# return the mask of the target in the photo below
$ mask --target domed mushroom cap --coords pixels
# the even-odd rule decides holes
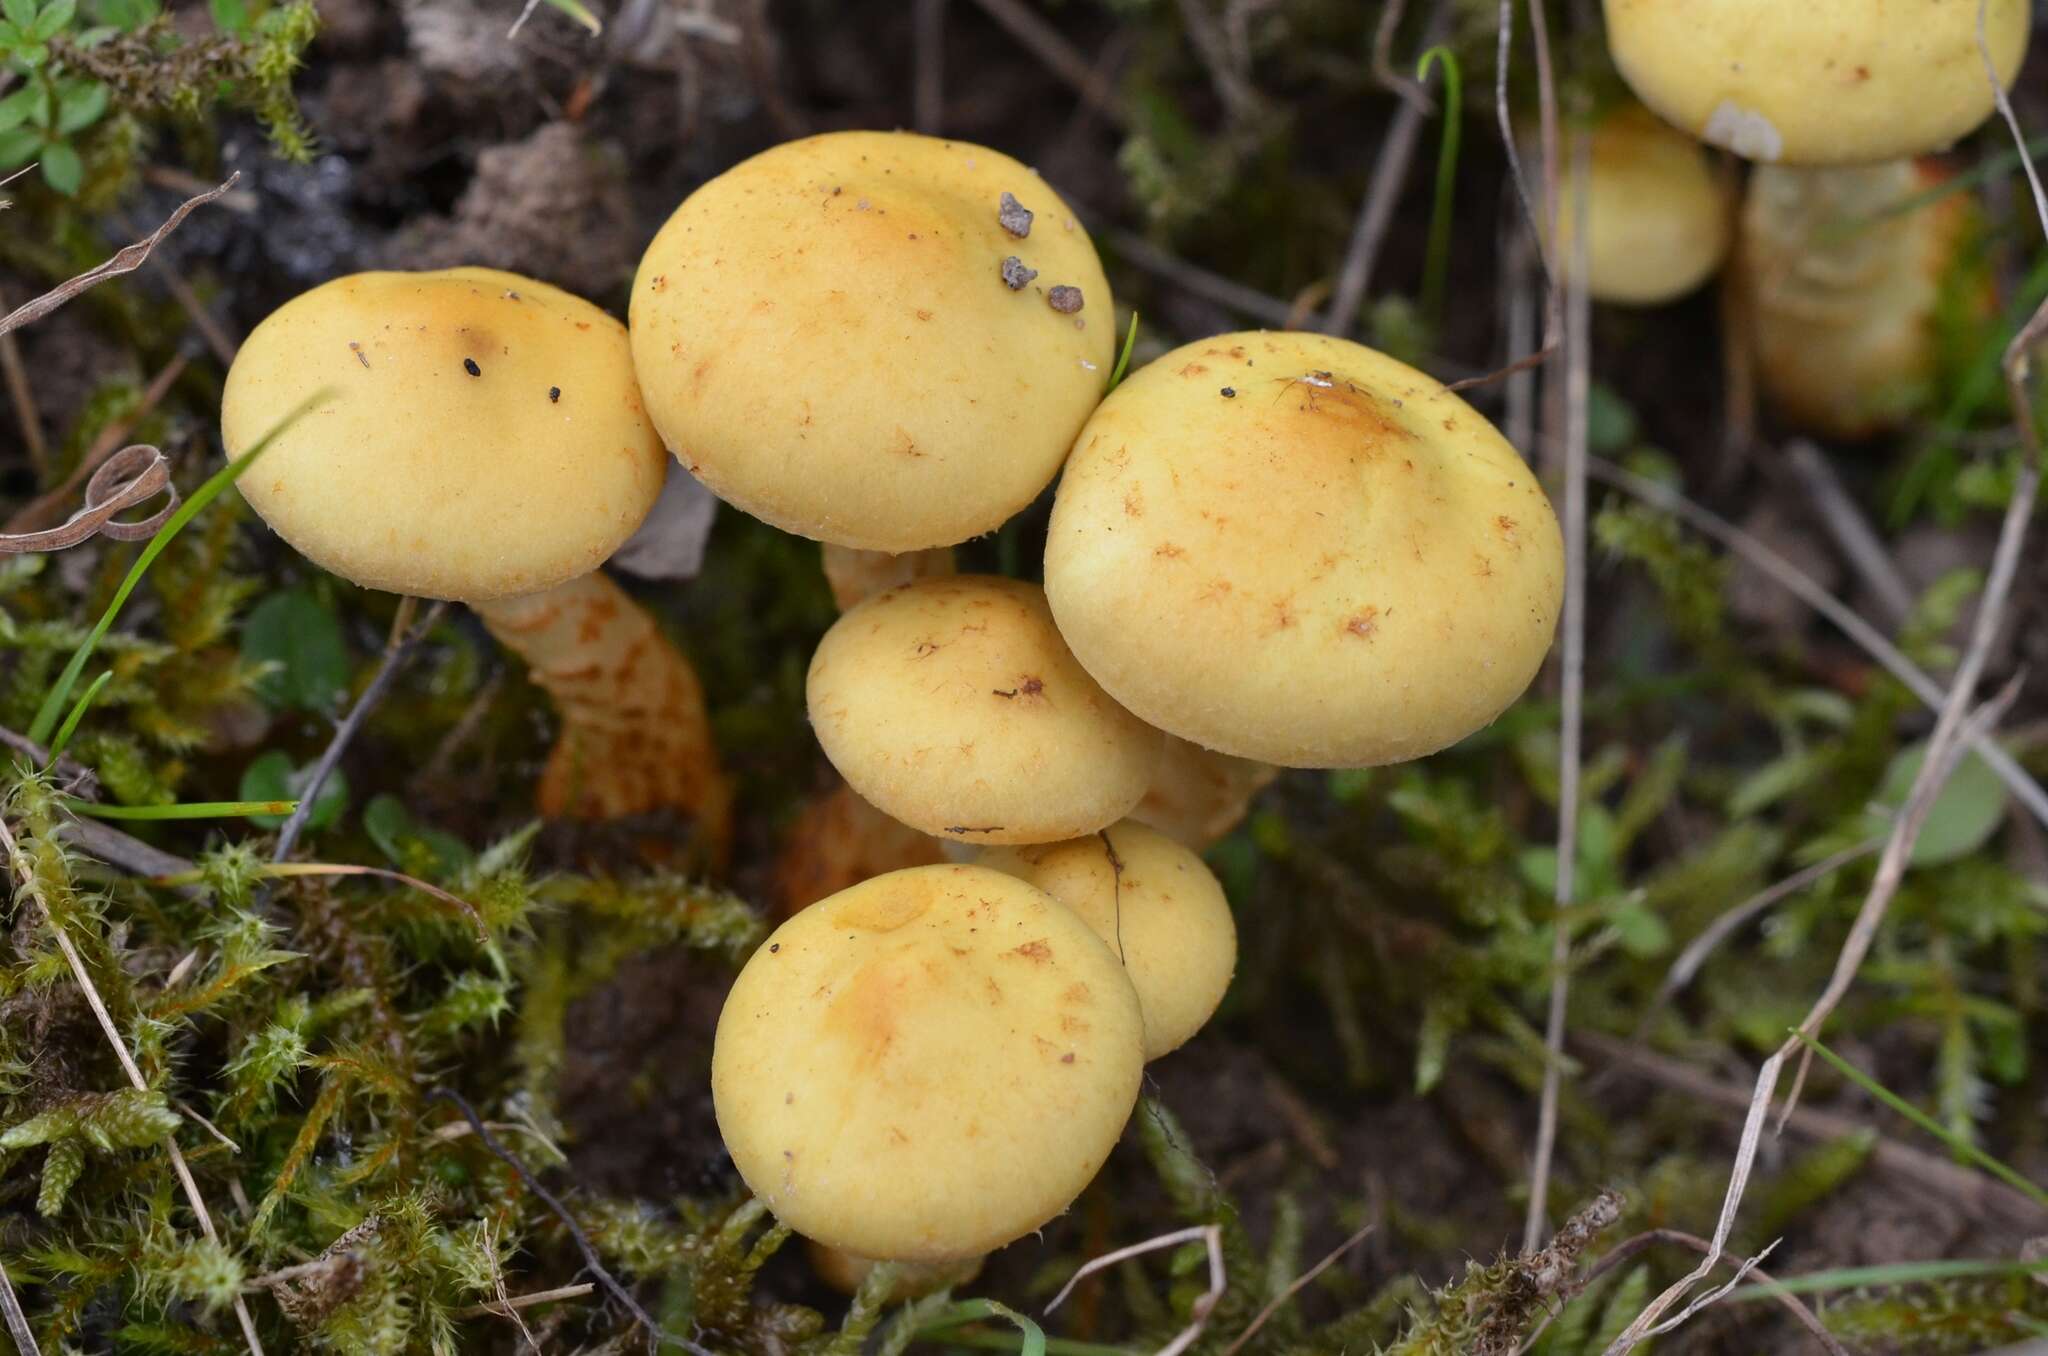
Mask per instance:
[[[1052,844],[987,849],[976,861],[1041,889],[1079,915],[1122,960],[1136,990],[1145,1026],[1145,1056],[1148,1061],[1172,1052],[1194,1035],[1219,1006],[1233,975],[1237,951],[1235,925],[1221,886],[1199,857],[1164,834],[1129,820],[1094,835]]]
[[[908,869],[876,878],[816,904],[779,927],[741,970],[721,1014],[713,1052],[712,1089],[719,1128],[743,1178],[780,1220],[814,1240],[863,1256],[929,1263],[985,1253],[1043,1225],[1069,1205],[1107,1159],[1135,1103],[1142,1069],[1143,1029],[1136,996],[1117,959],[1081,919],[1038,889],[983,867],[952,865]]]
[[[1108,287],[1092,244],[1066,205],[1033,171],[994,150],[906,133],[844,132],[802,139],[766,151],[702,186],[677,209],[643,257],[630,302],[633,351],[650,412],[667,443],[704,483],[732,504],[786,531],[842,545],[896,553],[953,544],[996,528],[1044,489],[1105,386],[1117,337]],[[1030,215],[1004,209],[1007,193]]]
[[[1588,288],[1594,299],[1613,304],[1652,306],[1668,302],[1691,292],[1715,272],[1726,253],[1731,233],[1729,201],[1702,146],[1637,106],[1630,105],[1604,116],[1592,133],[1586,199]],[[1576,214],[1568,192],[1561,207],[1559,259],[1569,268]]]
[[[254,329],[228,372],[221,429],[229,456],[239,455],[323,387],[334,393],[281,433],[238,486],[272,529],[315,564],[361,585],[420,596],[475,601],[543,590],[597,568],[639,526],[662,488],[668,457],[640,405],[624,326],[580,298],[522,276],[476,267],[435,272],[372,272],[337,278],[286,303]]]
[[[1752,160],[1796,164],[1862,163],[1940,150],[1977,127],[1995,104],[1977,41],[1977,0],[1717,0],[1605,0],[1608,40],[1615,63],[1640,100],[1686,132]],[[2009,88],[2026,52],[2030,0],[1989,0],[1984,31],[2000,82]]]
[[[1404,761],[1438,750],[1488,723],[1524,690],[1546,655],[1562,602],[1562,538],[1548,499],[1513,448],[1485,420],[1433,378],[1359,344],[1314,334],[1251,332],[1196,342],[1166,355],[1122,382],[1084,428],[1058,489],[1045,558],[1046,589],[1061,632],[1078,659],[1112,697],[1150,724],[1215,751],[1284,766],[1352,766]]]
[[[995,844],[1047,842],[1093,832],[1125,815],[1143,797],[1162,749],[1162,736],[1109,698],[1063,643],[1041,590],[1030,584],[982,575],[921,580],[875,596],[846,613],[825,635],[808,670],[807,701],[812,724],[828,758],[859,795],[903,824],[952,841]]]

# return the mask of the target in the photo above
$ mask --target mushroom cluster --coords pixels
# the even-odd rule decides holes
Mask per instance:
[[[317,563],[371,586],[468,601],[558,700],[563,744],[543,786],[544,808],[614,814],[674,803],[723,831],[726,801],[693,676],[646,616],[596,570],[653,504],[667,448],[727,503],[817,542],[842,615],[818,644],[806,681],[811,725],[842,784],[815,800],[800,822],[828,847],[786,855],[777,876],[789,915],[742,968],[720,1014],[711,1077],[717,1123],[743,1179],[843,1282],[876,1260],[914,1264],[903,1284],[937,1284],[1065,1211],[1107,1158],[1133,1109],[1144,1065],[1186,1043],[1223,1003],[1238,955],[1232,908],[1198,851],[1232,829],[1279,767],[1349,767],[1418,758],[1485,726],[1525,689],[1547,651],[1562,597],[1561,534],[1533,473],[1487,421],[1436,380],[1357,343],[1291,332],[1225,334],[1166,354],[1108,391],[1116,325],[1101,262],[1070,209],[1033,171],[988,148],[902,133],[831,133],[776,147],[706,183],[682,203],[649,247],[631,291],[629,328],[555,288],[483,269],[347,277],[289,303],[253,335],[229,380],[225,418],[232,453],[319,387],[335,389],[278,443],[247,492],[273,528]],[[952,547],[1003,525],[1063,471],[1038,583],[957,572]]]

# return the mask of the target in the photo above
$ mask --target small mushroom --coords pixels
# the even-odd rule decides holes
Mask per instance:
[[[1228,835],[1244,820],[1253,797],[1276,779],[1279,770],[1271,765],[1220,754],[1169,735],[1158,768],[1144,797],[1129,818],[1156,829],[1198,853]]]
[[[1615,63],[1639,99],[1656,113],[1694,136],[1753,160],[1808,165],[1866,163],[1941,150],[1974,129],[1995,107],[1977,40],[1979,0],[1913,4],[1908,12],[1885,0],[1719,0],[1707,5],[1678,0],[1605,0],[1607,38]],[[2026,52],[2031,0],[1983,0],[1985,37],[1999,81],[2009,89]]]
[[[1113,326],[1073,327],[1000,285],[1002,260],[1018,250],[991,207],[1012,190],[1060,217],[1071,211],[1031,170],[994,150],[907,133],[841,132],[795,140],[755,156],[696,189],[662,228],[643,258],[630,302],[634,358],[650,415],[671,448],[686,449],[692,470],[722,499],[786,531],[846,546],[897,553],[955,544],[998,527],[1044,490],[1101,393],[1101,376],[1115,360]],[[1032,267],[1082,287],[1107,306],[1108,285],[1086,232],[1040,232],[1031,239]]]
[[[1198,1031],[1219,1006],[1234,972],[1238,945],[1233,919],[1220,883],[1196,854],[1158,831],[1127,820],[1093,835],[1057,843],[983,850],[974,860],[1044,890],[1079,915],[1121,959],[1137,992],[1145,1027],[1145,1057],[1150,1062],[1180,1047]]]
[[[860,796],[902,823],[942,838],[977,844],[1043,843],[1094,832],[1126,815],[1145,793],[1161,751],[1161,736],[1107,696],[1063,644],[1041,590],[1027,583],[983,576],[924,579],[875,596],[846,613],[825,635],[808,670],[807,699],[813,726],[828,758]]]
[[[934,1263],[898,1262],[895,1282],[889,1288],[883,1303],[895,1304],[923,1297],[943,1289],[955,1288],[969,1284],[979,1275],[985,1258],[976,1256],[966,1259]],[[857,1293],[875,1267],[884,1264],[808,1239],[807,1253],[814,1273],[830,1287],[849,1296]]]
[[[1904,213],[1891,208],[1943,182],[1947,172],[1932,161],[1897,161],[1879,165],[1810,169],[1760,167],[1752,174],[1743,212],[1737,279],[1760,388],[1774,411],[1789,424],[1840,440],[1867,437],[1898,426],[1924,408],[1936,385],[1939,361],[1938,314],[1945,303],[1986,316],[1996,303],[1987,275],[1970,276],[1980,220],[1967,194],[1951,194]]]
[[[1719,268],[1731,238],[1729,197],[1703,147],[1636,105],[1626,104],[1603,117],[1591,131],[1586,189],[1586,257],[1588,290],[1594,299],[1611,304],[1654,307],[1694,291]],[[1576,212],[1568,192],[1561,206],[1556,257],[1564,270],[1572,267]]]
[[[689,812],[714,852],[725,840],[728,797],[694,670],[645,612],[597,569],[640,523],[660,491],[668,458],[639,404],[624,327],[588,302],[540,282],[489,269],[461,268],[437,272],[356,274],[324,284],[285,304],[254,329],[227,375],[222,407],[223,438],[230,457],[245,450],[323,387],[333,392],[275,439],[261,463],[238,483],[245,498],[279,535],[320,567],[368,588],[467,602],[557,701],[562,730],[539,789],[540,809],[551,816],[612,817],[665,808]]]
[[[1067,645],[1108,694],[1151,725],[1220,753],[1283,766],[1360,766],[1420,758],[1486,725],[1524,691],[1547,653],[1562,603],[1563,541],[1549,501],[1517,453],[1487,421],[1434,378],[1353,342],[1309,333],[1229,333],[1185,346],[1133,373],[1106,398],[1078,439],[1055,498],[1044,565],[1047,596]],[[1226,403],[1213,394],[1225,379],[1251,397]]]
[[[718,1126],[742,1179],[782,1222],[815,1241],[865,1257],[939,1263],[981,1255],[1038,1228],[1065,1210],[1105,1162],[1134,1106],[1143,1066],[1143,1023],[1135,990],[1111,951],[1080,917],[1038,889],[985,867],[948,864],[889,873],[820,902],[782,924],[744,966],[725,1001],[714,1040],[711,1083]]]

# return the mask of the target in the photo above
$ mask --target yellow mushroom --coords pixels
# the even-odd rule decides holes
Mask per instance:
[[[1081,434],[1057,492],[1045,560],[1046,590],[1061,632],[1081,664],[1124,707],[1166,732],[1227,755],[1287,766],[1360,766],[1413,759],[1447,746],[1488,723],[1527,688],[1548,650],[1562,601],[1563,543],[1551,506],[1526,464],[1489,423],[1435,379],[1358,344],[1315,334],[1248,332],[1197,341],[1131,375],[1105,400]]]
[[[1586,189],[1587,283],[1592,298],[1609,304],[1652,306],[1672,301],[1695,290],[1718,269],[1727,252],[1731,231],[1729,199],[1703,146],[1634,104],[1627,104],[1601,118],[1591,131]],[[1577,212],[1568,192],[1561,206],[1558,259],[1569,268]]]
[[[1052,479],[1074,435],[1103,392],[1117,340],[1108,286],[1092,244],[1062,200],[1032,170],[989,148],[906,133],[841,132],[792,141],[749,159],[699,188],[674,213],[643,256],[630,300],[633,352],[649,411],[663,437],[707,487],[734,505],[784,530],[834,544],[893,553],[950,545],[994,529],[1030,502]]]
[[[1978,41],[1979,0],[1604,0],[1608,39],[1615,62],[1639,99],[1657,113],[1693,136],[1756,161],[1808,165],[1865,163],[1937,151],[1972,131],[1995,106]],[[2009,88],[2026,53],[2031,0],[1983,0],[1987,43],[1999,81]]]
[[[864,1257],[934,1263],[980,1255],[1038,1228],[1066,1209],[1104,1163],[1135,1104],[1143,1065],[1143,1024],[1136,994],[1117,959],[1087,924],[1044,892],[985,867],[946,864],[889,873],[820,902],[782,924],[744,966],[720,1014],[712,1061],[712,1089],[719,1128],[741,1176],[782,1222],[813,1240]]]
[[[1149,1062],[1175,1050],[1195,1034],[1219,1006],[1234,972],[1237,952],[1235,924],[1220,884],[1198,856],[1162,833],[1127,820],[1093,835],[1056,843],[984,850],[975,861],[1040,888],[1082,917],[1123,963],[1137,992],[1145,1027],[1145,1056]]]
[[[319,566],[366,587],[468,603],[557,700],[563,727],[539,794],[543,812],[596,818],[672,807],[695,815],[712,843],[724,839],[728,792],[709,737],[702,693],[693,669],[639,607],[596,569],[637,527],[661,490],[667,457],[638,400],[624,327],[591,304],[542,282],[485,268],[354,274],[315,288],[279,308],[252,332],[228,374],[221,411],[228,455],[239,455],[317,392],[329,393],[280,435],[239,485],[247,500],[280,536]]]
[[[1814,169],[1761,167],[1752,174],[1742,217],[1739,277],[1760,388],[1786,422],[1836,439],[1866,437],[1901,424],[1931,396],[1939,357],[1936,322],[1945,287],[1956,285],[1963,304],[1981,311],[1993,302],[1986,278],[1973,288],[1958,271],[1975,236],[1977,217],[1969,196],[1955,193],[1904,212],[1892,210],[1916,194],[1939,185],[1946,173],[1933,162],[1896,161],[1879,165]]]
[[[983,575],[921,580],[875,596],[846,613],[828,632],[812,658],[806,696],[812,723],[825,753],[853,789],[881,811],[916,829],[958,842],[1003,844],[1053,841],[1093,832],[1128,814],[1146,791],[1161,752],[1161,736],[1106,695],[1063,643],[1042,591],[1034,585]]]
[[[1276,779],[1279,770],[1271,765],[1217,753],[1169,735],[1156,773],[1142,800],[1129,818],[1157,829],[1197,852],[1224,838],[1244,820],[1253,797]]]

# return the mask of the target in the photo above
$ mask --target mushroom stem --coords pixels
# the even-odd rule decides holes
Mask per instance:
[[[532,679],[554,699],[561,721],[560,734],[538,788],[538,805],[543,814],[599,820],[673,808],[691,815],[714,856],[722,856],[728,838],[731,794],[712,739],[701,685],[690,662],[658,629],[652,617],[599,570],[541,592],[472,604],[493,635],[529,665]]]
[[[1168,735],[1159,768],[1146,795],[1129,817],[1161,832],[1199,853],[1232,832],[1245,819],[1252,798],[1278,777],[1278,767],[1211,751],[1188,741]]]
[[[843,612],[871,595],[921,578],[952,576],[957,571],[953,550],[950,546],[901,554],[845,547],[827,543],[822,550],[823,568],[836,603]]]

